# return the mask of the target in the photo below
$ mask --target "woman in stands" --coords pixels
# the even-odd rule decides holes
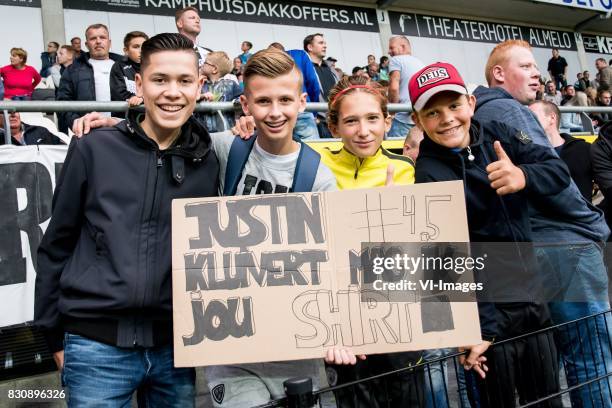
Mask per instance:
[[[0,68],[0,76],[4,83],[5,92],[4,99],[14,99],[29,100],[36,86],[41,80],[41,76],[32,66],[26,65],[27,59],[27,52],[21,48],[12,48],[10,51],[10,64]]]

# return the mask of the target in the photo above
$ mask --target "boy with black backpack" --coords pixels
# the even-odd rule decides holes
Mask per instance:
[[[217,133],[212,136],[214,148],[220,163],[220,187],[224,195],[245,195],[336,190],[336,180],[331,171],[321,163],[319,154],[300,141],[293,139],[293,131],[299,112],[305,109],[306,98],[302,91],[301,75],[294,62],[286,53],[275,49],[267,49],[254,54],[249,60],[244,71],[245,92],[240,98],[244,112],[253,117],[257,131],[249,140],[243,140],[228,133]],[[215,405],[223,407],[240,407],[261,404],[284,396],[283,381],[296,376],[310,376],[316,387],[322,360],[308,360],[243,364],[207,367],[206,373]],[[348,359],[354,361],[355,357],[342,351]],[[216,392],[222,388],[225,392]],[[344,359],[334,358],[339,362]]]

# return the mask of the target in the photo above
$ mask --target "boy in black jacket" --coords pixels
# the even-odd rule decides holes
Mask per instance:
[[[111,69],[110,76],[111,101],[127,101],[129,107],[136,106],[143,103],[142,97],[136,94],[135,79],[136,74],[140,72],[141,52],[142,44],[149,38],[146,34],[140,31],[134,31],[126,34],[124,38],[124,48],[125,58],[116,62]],[[125,115],[120,112],[114,112],[113,116],[124,118]]]
[[[477,380],[481,406],[500,407],[515,407],[515,387],[522,403],[535,400],[559,390],[556,352],[552,336],[544,334],[525,338],[510,345],[504,344],[487,350],[492,343],[546,327],[550,322],[546,305],[532,301],[539,296],[534,256],[530,246],[522,244],[531,241],[527,202],[533,195],[541,199],[559,192],[570,183],[569,173],[562,161],[547,149],[532,143],[528,135],[497,122],[479,124],[472,120],[476,100],[467,91],[463,81],[455,68],[450,64],[436,63],[422,69],[411,78],[409,86],[415,122],[425,133],[416,164],[416,182],[464,180],[468,225],[473,254],[488,254],[485,270],[476,275],[476,279],[484,283],[487,293],[483,300],[479,295],[479,310],[483,343],[470,347],[470,352],[464,363],[466,370],[474,369],[482,378]],[[551,400],[544,406],[560,406],[560,400]]]
[[[209,133],[191,117],[202,83],[192,42],[179,34],[159,34],[142,45],[142,72],[136,76],[137,93],[144,98],[145,115],[130,111],[127,119],[113,127],[97,129],[86,138],[73,139],[54,196],[52,217],[39,248],[35,301],[35,322],[42,329],[63,377],[70,407],[97,405],[108,406],[128,406],[133,392],[138,389],[139,402],[145,405],[187,407],[194,405],[194,370],[174,367],[172,339],[171,262],[171,199],[217,195],[219,164],[211,149]]]

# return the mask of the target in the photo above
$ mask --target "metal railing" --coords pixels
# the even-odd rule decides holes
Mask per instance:
[[[70,101],[18,101],[0,100],[0,109],[3,113],[5,123],[8,123],[8,112],[14,112],[125,112],[128,108],[127,102]],[[201,102],[196,105],[195,112],[229,111],[240,110],[240,104],[233,102]],[[562,113],[612,113],[612,107],[589,107],[561,106],[559,108]],[[412,112],[412,106],[409,104],[399,104],[393,103],[388,105],[389,113],[406,112]],[[311,112],[326,112],[328,108],[326,103],[317,102],[319,103],[307,103],[306,111]],[[10,127],[5,127],[5,143],[10,145],[11,141]],[[134,109],[144,111],[144,106],[139,106]]]

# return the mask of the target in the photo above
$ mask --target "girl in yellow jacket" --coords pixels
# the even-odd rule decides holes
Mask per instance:
[[[410,158],[391,153],[381,146],[385,133],[391,127],[391,118],[388,114],[387,101],[383,87],[379,84],[362,77],[343,77],[330,92],[328,106],[328,123],[331,133],[336,137],[342,139],[343,147],[336,151],[325,149],[321,152],[321,161],[334,172],[339,190],[348,189],[377,187],[385,185],[388,177],[396,185],[414,184],[414,163]]]

